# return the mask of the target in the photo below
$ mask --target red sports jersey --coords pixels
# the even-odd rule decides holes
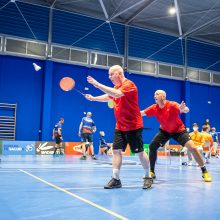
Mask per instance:
[[[136,85],[131,81],[127,79],[121,84],[123,85],[119,86],[116,86],[113,88],[118,89],[124,94],[124,96],[117,98],[113,98],[114,104],[114,112],[116,120],[116,129],[120,130],[121,131],[130,131],[138,129],[143,127],[143,122],[138,104],[138,93]]]
[[[155,105],[150,106],[144,110],[145,114],[150,117],[153,116],[155,116],[159,122],[160,124],[160,128],[165,131],[171,133],[176,133],[181,132],[185,130],[185,127],[182,121],[179,116],[180,112],[179,108],[179,104],[175,102],[166,100],[165,106],[162,108],[160,108],[158,104],[153,104]]]

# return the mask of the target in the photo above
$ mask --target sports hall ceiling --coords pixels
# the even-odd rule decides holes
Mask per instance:
[[[220,0],[17,0],[15,1],[39,5],[76,13],[92,17],[128,25],[141,27],[177,36],[187,37],[191,37],[205,41],[220,44]],[[171,16],[168,11],[171,6],[176,7],[177,13]]]

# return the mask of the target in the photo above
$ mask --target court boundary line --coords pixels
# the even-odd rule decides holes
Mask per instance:
[[[112,211],[97,204],[80,196],[77,195],[63,188],[58,186],[43,179],[28,172],[22,169],[17,169],[21,172],[26,174],[31,177],[40,181],[56,189],[65,193],[86,203],[92,206],[105,212],[118,218],[122,220],[129,220],[129,219]]]
[[[152,187],[153,189],[155,185],[156,189],[159,185],[159,187],[162,186],[162,187],[165,186],[172,186],[170,187],[181,185],[192,185],[201,183],[201,185],[205,183],[206,185],[206,183],[201,181],[199,182],[200,181],[196,182],[180,183],[154,183]],[[103,189],[103,187],[99,186],[95,186],[93,187],[77,187],[64,188],[67,190],[82,190],[99,189]],[[139,189],[143,190],[141,184],[137,185],[126,185],[122,186],[122,188],[127,189],[133,189],[131,188]],[[207,182],[207,184],[220,184],[220,182]]]

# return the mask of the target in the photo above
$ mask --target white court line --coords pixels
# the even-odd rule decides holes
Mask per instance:
[[[159,187],[162,186],[160,187],[166,186],[170,186],[174,187],[172,186],[183,185],[190,185],[195,184],[197,185],[201,183],[201,184],[205,184],[204,182],[200,181],[197,182],[193,182],[183,183],[185,182],[177,183],[154,183],[153,186],[155,186],[156,189],[159,185]],[[96,186],[94,187],[83,187],[64,188],[67,190],[84,190],[97,189],[101,189],[105,188],[100,186]],[[142,189],[142,185],[125,185],[127,186],[122,186],[122,190],[124,188],[138,188]],[[209,182],[212,184],[220,184],[220,182]]]
[[[32,174],[22,169],[19,169],[19,171],[24,173],[44,183],[50,186],[67,194],[82,201],[103,211],[118,218],[122,220],[127,220],[129,219],[125,217],[116,213],[101,206],[82,197],[70,192],[65,189],[55,185],[47,181]]]
[[[200,169],[200,167],[194,167],[192,166],[188,168],[190,169],[187,169],[187,165],[185,168],[181,168],[180,166],[180,168],[176,167],[169,167],[169,169],[178,170],[182,171],[193,172],[193,174],[195,170],[196,171]],[[213,175],[211,174],[215,174],[220,175],[220,171],[217,171],[220,169],[216,168],[216,170],[214,167],[214,169],[210,167],[208,169],[210,174]]]
[[[19,171],[17,170],[8,170],[2,171],[4,170],[1,171],[0,169],[0,173],[19,173]]]
[[[100,186],[95,187],[97,186],[93,187],[85,187],[73,188],[75,187],[71,188],[64,188],[67,190],[83,190],[98,189],[104,189],[103,185],[102,187]],[[128,185],[130,186],[126,185],[128,186],[122,186],[122,190],[124,188],[138,188],[142,189],[142,185]]]

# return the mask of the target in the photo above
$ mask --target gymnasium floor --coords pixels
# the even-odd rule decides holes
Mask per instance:
[[[158,159],[157,166],[157,179],[151,190],[142,190],[142,179],[143,173],[137,157],[124,157],[121,175],[121,180],[124,188],[109,190],[103,189],[103,185],[107,183],[111,176],[111,157],[104,156],[100,156],[98,161],[92,161],[90,158],[86,161],[80,161],[78,156],[2,156],[0,167],[0,219],[8,220],[45,219],[75,219],[84,220],[93,219],[97,220],[120,219],[148,220],[195,219],[220,219],[220,170],[219,165],[220,159],[213,158],[211,162],[207,167],[211,171],[213,178],[213,183],[205,183],[202,181],[200,169],[196,167],[188,167],[180,165],[179,157],[171,157],[171,165],[169,159],[162,157]]]

